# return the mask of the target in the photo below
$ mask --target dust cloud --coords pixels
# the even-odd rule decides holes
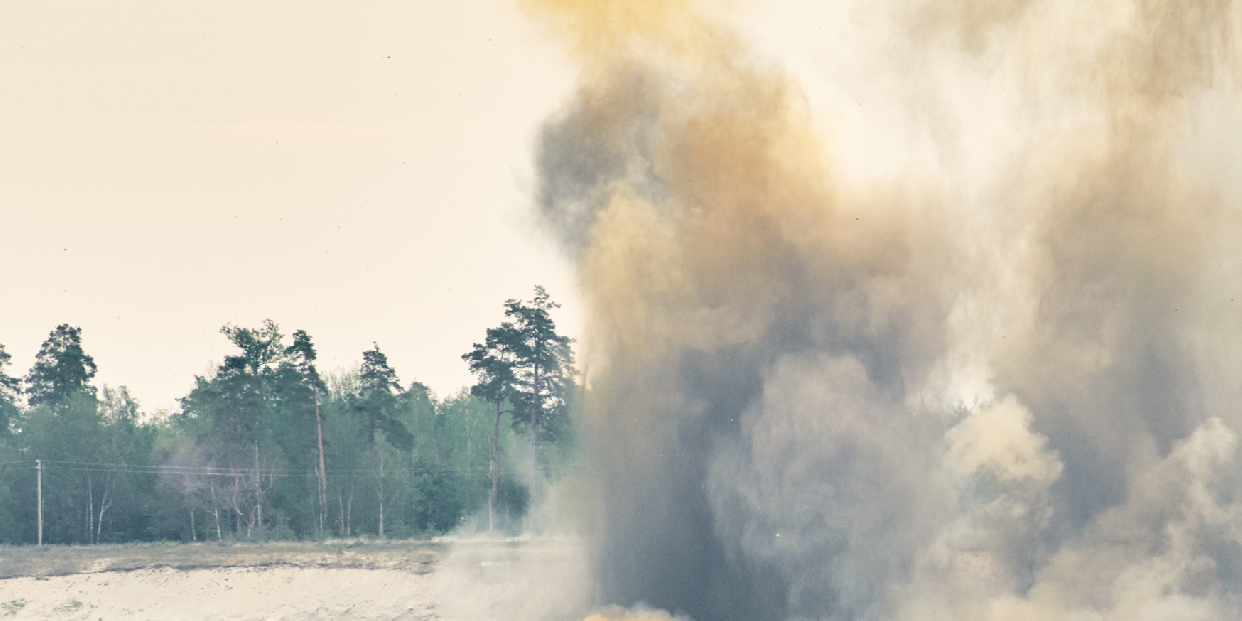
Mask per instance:
[[[527,0],[523,5],[581,63],[578,93],[542,130],[537,150],[539,215],[576,266],[587,303],[589,396],[581,427],[589,468],[579,523],[588,535],[595,604],[608,607],[589,619],[781,620],[786,619],[1229,619],[1242,617],[1242,486],[1236,446],[1242,415],[1242,194],[1238,189],[1237,152],[1210,129],[1239,127],[1242,7],[1226,0],[892,2],[843,11],[878,44],[856,52],[928,108],[911,121],[942,156],[892,176],[845,174],[857,154],[832,137],[851,129],[815,109],[793,78],[746,45],[730,3]],[[961,145],[977,119],[958,100],[968,87],[982,94],[1007,93],[987,113],[1022,129],[1003,149]]]

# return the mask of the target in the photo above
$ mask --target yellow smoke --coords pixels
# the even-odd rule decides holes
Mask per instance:
[[[702,29],[706,27],[695,10],[701,3],[697,0],[655,0],[644,2],[631,2],[624,0],[581,1],[577,0],[520,0],[523,6],[547,24],[570,44],[572,51],[586,64],[616,62],[643,52],[644,46],[657,48],[661,51],[684,56],[701,52],[703,42]]]
[[[629,610],[614,607],[606,610],[597,612],[586,617],[584,621],[677,621],[677,619],[662,611],[657,611],[640,608]]]
[[[870,186],[844,181],[796,83],[748,50],[728,24],[728,6],[688,0],[657,2],[524,0],[522,4],[565,41],[582,68],[578,94],[545,128],[539,154],[541,214],[577,266],[586,302],[592,388],[581,427],[597,487],[595,558],[606,603],[647,603],[714,619],[854,616],[909,618],[923,601],[944,619],[974,613],[1014,619],[1108,609],[1107,598],[1046,594],[1074,572],[1072,559],[1095,550],[1098,525],[1172,458],[1199,450],[1187,437],[1242,426],[1242,417],[1226,397],[1242,391],[1196,379],[1236,377],[1242,362],[1206,344],[1215,335],[1242,346],[1242,320],[1191,310],[1221,303],[1202,275],[1238,261],[1239,213],[1220,190],[1185,173],[1176,154],[1191,111],[1205,92],[1238,98],[1242,9],[1228,0],[1087,3],[971,0],[882,4],[896,37],[888,54],[930,74],[944,57],[988,75],[1012,76],[1032,117],[1057,109],[1017,154],[996,154],[1001,174],[969,192],[955,179],[911,175]],[[1123,590],[1138,571],[1158,572],[1154,581],[1192,579],[1181,563],[1204,563],[1209,534],[1186,535],[1176,559],[1135,552],[1175,530],[1144,514],[1123,527],[1150,533],[1091,571],[1103,589]],[[979,368],[985,403],[967,402],[949,389],[968,361]],[[1221,613],[1219,601],[1180,593],[1162,605]],[[910,75],[920,100],[945,100],[932,81]],[[588,619],[665,619],[662,613],[617,611]],[[1161,516],[1186,499],[1170,494]]]

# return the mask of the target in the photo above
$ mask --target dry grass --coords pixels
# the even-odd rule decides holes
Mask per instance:
[[[157,543],[68,546],[59,545],[31,546],[0,546],[0,579],[25,576],[42,577],[108,571],[127,571],[146,568],[170,568],[183,570],[228,567],[308,567],[392,569],[421,573],[429,572],[433,564],[447,552],[448,546],[442,543],[423,541],[368,542],[364,541],[323,542],[215,543]]]

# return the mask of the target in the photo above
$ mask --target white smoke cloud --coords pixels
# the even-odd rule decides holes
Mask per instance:
[[[1219,563],[1236,563],[1242,514],[1233,498],[1237,498],[1236,435],[1218,419],[1209,419],[1168,455],[1139,476],[1126,503],[1103,512],[1081,535],[1041,560],[1031,585],[997,585],[963,579],[962,560],[969,552],[960,549],[930,565],[919,582],[902,590],[905,619],[970,617],[998,621],[1017,621],[1026,619],[1119,621],[1125,619],[1228,619],[1238,617],[1237,582],[1226,580]],[[966,530],[987,531],[988,527],[977,524]],[[1015,533],[1013,528],[1001,528],[998,532]]]
[[[816,120],[796,83],[748,50],[724,13],[696,0],[641,3],[527,0],[583,63],[580,93],[545,129],[539,146],[539,212],[578,267],[588,305],[593,387],[581,428],[595,488],[588,519],[600,604],[649,605],[700,621],[779,621],[785,619],[1081,619],[1242,619],[1242,554],[1235,430],[1241,428],[1242,275],[1242,190],[1227,166],[1207,164],[1209,151],[1237,157],[1197,127],[1206,113],[1225,129],[1242,120],[1242,6],[1229,0],[1084,2],[963,0],[869,5],[853,15],[867,43],[833,51],[843,58],[864,54],[850,80],[881,82],[894,101],[877,113],[909,120],[905,131],[871,127],[911,165],[868,179],[851,158],[865,159],[841,101]]]

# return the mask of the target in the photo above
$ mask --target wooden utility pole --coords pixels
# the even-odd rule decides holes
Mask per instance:
[[[43,518],[42,487],[41,483],[42,477],[42,467],[41,460],[36,460],[37,477],[38,529],[38,545],[42,547],[43,539]]]
[[[326,477],[326,473],[323,446],[322,429],[317,392],[317,387],[314,392],[315,398],[315,407],[318,437],[319,465],[320,491],[322,513],[320,526],[322,531],[326,524],[327,518]]]

